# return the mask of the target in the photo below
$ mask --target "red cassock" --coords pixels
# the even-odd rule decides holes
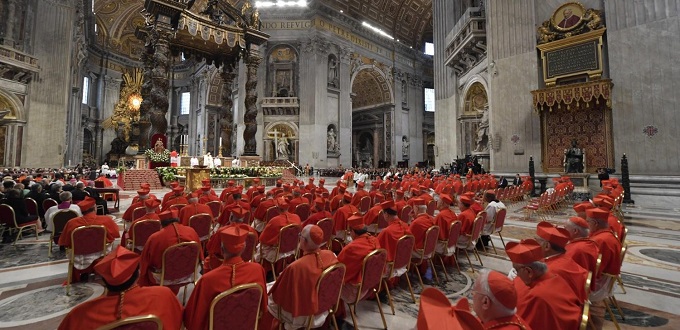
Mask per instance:
[[[304,223],[303,221],[303,228],[307,225],[312,224],[316,224],[321,220],[325,218],[332,218],[332,214],[325,210],[323,210],[312,214]]]
[[[344,196],[339,194],[331,198],[330,203],[329,201],[330,211],[332,212],[338,210],[342,205],[342,201],[343,197]]]
[[[260,237],[260,242],[265,245],[273,246],[277,245],[279,237],[280,230],[284,227],[291,224],[296,224],[300,225],[301,221],[298,215],[286,211],[268,221],[263,230]]]
[[[222,208],[220,217],[217,222],[222,226],[226,225],[230,220],[232,212],[234,208],[240,207],[250,212],[251,209],[250,204],[242,200],[239,200],[227,205]],[[249,218],[248,220],[244,222],[249,222]]]
[[[591,234],[590,239],[594,241],[598,245],[600,253],[602,254],[602,259],[600,267],[601,271],[612,275],[617,275],[620,273],[621,261],[620,263],[621,244],[608,227],[607,229],[599,230]]]
[[[357,207],[359,207],[361,202],[361,200],[364,196],[365,197],[369,196],[369,192],[363,189],[360,189],[356,191],[356,192],[353,196],[351,202],[351,204]]]
[[[484,209],[479,203],[475,201],[476,202],[472,202],[474,203],[470,205],[470,209],[474,212],[475,216],[480,212],[484,210]]]
[[[297,206],[304,203],[309,204],[309,200],[305,198],[301,197],[296,197],[288,202],[289,206],[289,209],[293,211],[294,212]]]
[[[377,223],[378,217],[379,216],[381,211],[382,211],[382,206],[378,204],[370,208],[366,213],[363,218],[364,222],[366,225],[370,225],[376,223]]]
[[[107,243],[113,242],[115,238],[121,237],[120,236],[118,225],[108,216],[97,216],[93,211],[80,217],[74,218],[68,221],[59,238],[59,245],[64,246],[68,248],[72,248],[71,233],[78,227],[92,225],[100,225],[104,226],[107,232]]]
[[[530,287],[526,286],[519,277],[515,278],[514,283],[517,293],[517,314],[527,322],[533,329],[570,330],[578,329],[580,324],[581,316],[581,310],[580,303],[577,297],[563,278],[549,271],[538,279],[533,282]]]
[[[165,194],[162,199],[161,205],[164,205],[170,198],[175,196],[176,195],[174,191],[170,191]]]
[[[266,213],[269,208],[275,206],[275,203],[273,199],[267,199],[267,200],[260,202],[256,210],[254,215],[255,219],[257,219],[263,221],[265,220]]]
[[[174,330],[179,330],[182,324],[182,307],[172,291],[166,287],[140,287],[136,286],[125,292],[122,307],[121,318],[126,318],[151,314],[158,316],[162,323],[163,329]],[[81,329],[96,329],[104,325],[117,321],[116,316],[119,307],[119,293],[111,293],[80,304],[73,309],[62,321],[58,329],[62,330]]]
[[[407,205],[407,201],[402,199],[401,200],[395,201],[395,207],[398,213],[400,213],[405,206]]]
[[[580,238],[570,241],[565,248],[566,249],[565,256],[572,258],[573,260],[583,268],[594,273],[596,266],[599,253],[599,247],[594,241],[588,238]],[[593,279],[598,278],[600,274],[593,274]]]
[[[194,203],[190,203],[181,209],[179,213],[180,223],[188,227],[189,223],[189,220],[192,216],[197,214],[206,213],[213,217],[211,208],[204,204]]]
[[[380,245],[377,238],[367,233],[356,238],[342,249],[338,256],[338,260],[346,265],[346,272],[344,280],[344,283],[356,284],[361,282],[361,272],[364,258],[370,253],[380,247]]]
[[[619,222],[617,217],[613,215],[610,210],[610,212],[609,216],[607,220],[609,225],[612,232],[616,234],[619,239],[622,235],[624,230],[624,227]]]
[[[346,229],[346,220],[353,214],[360,211],[355,206],[350,204],[346,204],[338,209],[333,216],[334,224],[335,228],[334,228],[336,232],[341,231]]]
[[[163,210],[167,210],[172,206],[178,204],[188,204],[188,201],[184,195],[176,195],[171,197],[161,205]]]
[[[381,247],[386,249],[387,253],[387,261],[393,261],[396,255],[396,248],[397,242],[402,236],[407,235],[412,235],[409,226],[404,222],[398,219],[395,219],[390,222],[387,227],[382,230],[377,237]]]
[[[221,247],[221,241],[219,235],[213,234],[209,239],[206,245],[206,251],[208,255],[204,260],[203,265],[203,274],[205,274],[211,270],[219,267],[222,263],[222,259],[223,257]],[[257,238],[259,234],[255,229],[248,225],[246,225],[251,233],[255,234],[256,239],[255,246],[258,242]],[[226,228],[238,225],[233,223],[226,225]]]
[[[236,286],[245,284],[256,283],[260,285],[262,289],[261,315],[265,314],[267,306],[267,297],[265,277],[265,272],[263,268],[260,264],[251,262],[245,262],[238,256],[225,260],[223,264],[210,272],[202,276],[196,285],[186,305],[184,312],[184,324],[187,330],[200,330],[209,328],[210,307],[213,299],[218,295]]]
[[[528,323],[520,317],[516,315],[511,316],[498,318],[487,322],[483,323],[484,329],[491,330],[532,330]]]
[[[560,254],[545,259],[545,262],[550,270],[564,279],[574,292],[581,303],[587,299],[586,292],[585,283],[588,275],[588,271],[580,266],[572,259],[564,254]]]
[[[230,196],[236,191],[235,187],[226,187],[221,193],[219,197],[220,200],[222,201],[226,201],[226,199]]]
[[[426,193],[422,193],[422,194],[418,196],[420,198],[424,200],[425,200],[426,203],[428,203],[433,200],[435,199],[430,195]]]
[[[410,226],[410,229],[414,236],[415,240],[414,250],[419,249],[423,249],[424,243],[425,234],[428,229],[434,225],[434,218],[426,213],[421,213],[414,219]]]
[[[144,202],[145,201],[141,201],[134,203],[134,202],[127,208],[122,217],[124,221],[128,222],[132,221],[133,211],[137,208],[141,207],[145,207]]]
[[[214,193],[212,194],[202,194],[200,197],[198,202],[202,204],[207,204],[208,202],[215,201],[221,202],[221,201]]]
[[[136,203],[139,202],[139,195],[135,195],[137,196],[134,196],[132,201],[131,204],[131,205]],[[148,195],[148,199],[157,199],[157,197],[153,194],[149,193]]]
[[[163,252],[169,247],[182,242],[200,242],[200,238],[193,228],[176,223],[172,223],[159,231],[151,235],[147,241],[142,252],[140,264],[140,277],[138,283],[142,286],[150,286],[157,285],[153,272],[161,273]],[[202,250],[200,255],[203,255]]]
[[[467,235],[471,235],[474,222],[475,218],[476,218],[476,214],[472,208],[469,208],[464,211],[461,212],[458,216],[458,220],[461,221],[461,229],[460,234],[462,235],[466,234]]]
[[[447,207],[448,208],[441,209],[437,215],[434,220],[435,225],[440,226],[439,240],[447,240],[449,236],[449,230],[452,223],[457,220],[457,216],[451,209]]]
[[[330,250],[320,250],[320,251],[306,255],[295,261],[284,269],[271,289],[270,288],[271,299],[285,311],[291,313],[293,317],[313,315],[319,314],[318,303],[316,287],[317,282],[324,269],[338,263],[338,259]]]

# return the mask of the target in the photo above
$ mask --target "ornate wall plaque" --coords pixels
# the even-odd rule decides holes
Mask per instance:
[[[603,70],[602,50],[603,42],[603,36],[605,29],[603,28],[579,35],[556,41],[538,45],[541,55],[543,70],[543,78],[548,87],[556,85],[558,79],[581,75],[587,75],[592,80],[601,78]]]

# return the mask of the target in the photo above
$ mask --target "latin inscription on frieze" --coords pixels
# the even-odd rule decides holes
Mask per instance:
[[[545,79],[547,79],[579,73],[583,73],[600,69],[599,65],[598,42],[597,40],[551,51],[545,53],[546,59],[546,75]]]

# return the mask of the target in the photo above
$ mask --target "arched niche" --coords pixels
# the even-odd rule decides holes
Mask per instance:
[[[282,44],[272,47],[267,56],[267,93],[269,97],[296,97],[298,94],[298,54],[296,50],[293,46],[285,44]]]
[[[23,133],[25,122],[25,117],[23,103],[15,94],[0,89],[0,166],[21,166]]]
[[[265,129],[265,133],[263,141],[264,147],[264,161],[281,161],[286,160],[297,163],[299,155],[299,129],[295,123],[284,121],[278,121],[266,125]],[[283,154],[281,150],[285,150],[288,154]],[[282,145],[286,143],[286,147]]]

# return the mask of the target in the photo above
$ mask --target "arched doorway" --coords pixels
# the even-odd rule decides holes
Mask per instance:
[[[289,161],[297,163],[298,161],[299,149],[299,143],[298,128],[294,123],[286,122],[277,122],[269,124],[265,129],[264,144],[264,161]]]
[[[21,166],[23,133],[24,126],[25,122],[23,118],[23,105],[20,99],[12,93],[0,89],[0,166]]]
[[[459,123],[459,150],[463,151],[463,155],[475,157],[484,168],[488,170],[490,165],[490,140],[491,134],[489,128],[489,106],[487,90],[484,84],[479,81],[474,81],[467,86],[463,106],[463,110],[458,119]]]
[[[393,152],[392,129],[393,96],[390,83],[381,69],[372,63],[366,64],[368,60],[355,54],[353,59],[360,64],[354,64],[352,81],[352,130],[353,134],[352,157],[354,167],[378,167],[385,164],[391,165]]]

